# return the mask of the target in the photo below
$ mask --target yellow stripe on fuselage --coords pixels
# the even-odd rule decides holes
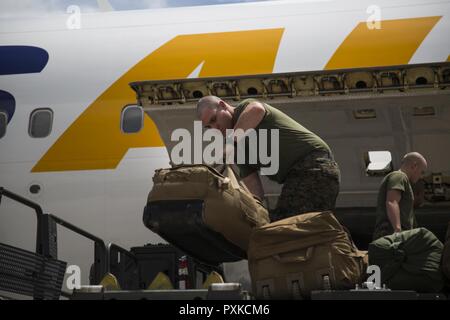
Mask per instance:
[[[328,70],[333,69],[354,68],[384,66],[408,64],[413,55],[416,51],[427,35],[441,18],[440,16],[435,16],[431,17],[427,17],[381,21],[381,29],[369,29],[366,22],[360,22],[337,49],[325,67]]]
[[[135,93],[127,85],[134,81],[186,78],[200,63],[204,61],[199,77],[214,77],[236,75],[272,73],[278,49],[284,29],[273,29],[187,35],[177,36],[149,55],[133,67],[106,90],[83,112],[61,136],[33,168],[32,172],[115,169],[130,148],[153,147],[160,147],[164,145],[157,128],[149,117],[145,117],[144,128],[138,134],[123,134],[120,129],[120,118],[122,109],[128,104],[136,103]]]

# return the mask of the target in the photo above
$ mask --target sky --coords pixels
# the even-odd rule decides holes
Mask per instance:
[[[0,17],[6,17],[38,14],[56,12],[66,12],[67,8],[72,5],[76,5],[79,6],[82,12],[92,12],[99,11],[97,0],[0,0]],[[184,6],[207,5],[247,2],[266,1],[268,0],[126,0],[109,0],[110,5],[116,10],[133,10],[155,8],[177,7]]]

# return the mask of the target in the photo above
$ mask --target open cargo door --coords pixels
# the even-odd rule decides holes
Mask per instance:
[[[429,170],[422,186],[424,205],[415,211],[420,224],[429,228],[442,240],[445,234],[445,228],[450,216],[450,62],[433,64],[409,65],[373,68],[230,77],[137,82],[130,84],[137,94],[138,103],[155,122],[170,154],[177,142],[170,139],[174,129],[185,128],[194,136],[194,126],[196,102],[203,96],[216,95],[233,105],[244,98],[257,98],[278,108],[324,139],[331,147],[341,170],[342,178],[336,213],[341,222],[349,227],[358,245],[364,248],[371,239],[375,220],[375,209],[378,187],[384,175],[398,168],[404,154],[411,151],[422,152],[429,160]],[[262,180],[271,205],[275,204],[281,187],[267,179]]]

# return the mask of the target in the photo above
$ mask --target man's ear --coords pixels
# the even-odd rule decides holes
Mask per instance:
[[[220,105],[218,106],[222,109],[226,109],[226,103],[222,100],[220,100],[218,105]]]

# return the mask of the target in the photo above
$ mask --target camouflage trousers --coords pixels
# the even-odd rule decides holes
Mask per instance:
[[[340,174],[339,168],[332,155],[324,151],[314,151],[291,168],[284,183],[276,208],[270,212],[271,221],[275,221],[300,214],[310,212],[332,210],[335,208],[336,200],[339,192]]]

